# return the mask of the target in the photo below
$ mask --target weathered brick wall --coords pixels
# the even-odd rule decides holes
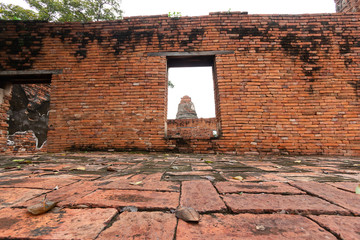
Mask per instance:
[[[336,12],[344,12],[342,13],[349,12],[359,12],[360,10],[360,1],[358,0],[335,0],[336,8]]]
[[[177,119],[167,120],[167,137],[170,138],[196,139],[210,139],[214,137],[214,131],[216,131],[215,136],[217,136],[217,122],[216,118],[202,118],[198,119]]]
[[[195,152],[270,153],[360,155],[359,61],[360,47],[360,14],[288,15],[246,15],[238,13],[215,13],[208,16],[174,19],[162,16],[126,18],[120,21],[82,24],[83,23],[0,22],[0,70],[62,70],[61,74],[53,75],[48,140],[48,150],[52,152],[75,148],[113,149],[172,150]],[[218,139],[169,140],[165,138],[167,87],[167,60],[165,56],[148,56],[153,52],[186,52],[212,51],[233,51],[233,54],[217,54],[215,58],[217,117],[221,131]]]
[[[10,96],[11,90],[9,84],[7,87],[4,83],[1,85],[0,92],[0,153],[6,151],[7,141],[8,123],[7,125],[8,114],[7,112],[9,108],[9,104],[11,96],[11,94]]]
[[[28,131],[20,132],[17,132],[8,136],[7,141],[7,145],[6,152],[9,153],[29,153],[42,152],[46,152],[46,143],[44,143],[41,147],[37,147],[37,142],[38,140],[32,130]]]
[[[48,126],[48,116],[50,97],[50,84],[13,84],[10,93],[7,98],[12,100],[4,109],[4,114],[7,114],[8,122],[7,120],[8,126],[4,126],[4,131],[7,132],[7,151],[12,153],[21,152],[33,152],[46,151],[46,145]]]

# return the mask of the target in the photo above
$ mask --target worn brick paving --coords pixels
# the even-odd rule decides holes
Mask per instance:
[[[19,239],[360,239],[360,196],[354,192],[359,183],[360,165],[360,158],[315,156],[267,156],[201,155],[190,154],[81,152],[81,153],[42,154],[23,156],[0,156],[0,238]],[[176,219],[174,211],[179,205],[190,206],[200,211],[201,221],[197,224],[189,223]],[[43,215],[33,216],[26,212],[26,207],[41,202],[46,194],[48,200],[59,201],[57,207]]]

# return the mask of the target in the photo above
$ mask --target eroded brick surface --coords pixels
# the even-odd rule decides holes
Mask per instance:
[[[333,183],[327,183],[335,187],[343,190],[347,190],[347,191],[355,193],[356,189],[356,188],[360,183],[360,182],[337,182]]]
[[[141,209],[174,209],[178,207],[179,201],[179,193],[173,192],[163,192],[149,191],[127,190],[98,190],[82,198],[75,203],[79,204],[83,204],[91,206],[110,207],[115,207],[134,206]]]
[[[12,187],[31,188],[46,189],[50,190],[55,188],[57,186],[60,188],[67,185],[78,181],[78,180],[69,175],[58,175],[60,176],[44,177],[37,177],[26,179],[27,178],[10,179],[0,180],[0,187]]]
[[[112,226],[101,233],[98,239],[108,240],[109,239],[173,239],[175,231],[176,223],[176,218],[173,214],[158,212],[125,212],[120,214],[116,221],[112,225]]]
[[[85,210],[75,209],[63,209],[56,212],[53,211],[43,215],[34,216],[26,212],[26,209],[12,209],[6,208],[0,210],[0,238],[8,238],[12,237],[21,238],[62,239],[93,239],[97,236],[116,213],[116,209],[89,209]]]
[[[265,193],[298,194],[304,194],[304,192],[299,190],[298,189],[291,186],[286,183],[272,182],[258,182],[254,183],[250,182],[251,183],[235,182],[220,182],[216,184],[216,187],[220,193],[238,193],[242,192],[247,193]]]
[[[57,205],[62,207],[65,206],[76,206],[76,202],[81,198],[94,191],[99,188],[98,187],[94,185],[94,182],[88,181],[81,181],[64,187],[58,190],[53,190],[50,192],[46,194],[48,200],[53,201],[59,203]],[[27,207],[40,202],[44,197],[45,196],[41,196],[30,200],[16,205],[17,206],[25,206]]]
[[[345,209],[329,203],[321,199],[314,197],[306,195],[286,195],[264,194],[230,194],[223,197],[225,202],[230,208],[233,212],[237,213],[250,212],[254,213],[273,212],[305,213],[322,214],[326,213],[337,214],[335,213],[349,214],[349,212]]]
[[[132,190],[139,190],[162,191],[173,191],[180,192],[180,184],[175,182],[171,182],[161,181],[162,173],[157,173],[148,175],[143,174],[118,177],[107,178],[106,180],[98,181],[94,182],[100,187],[98,188],[107,189]]]
[[[351,240],[355,240],[360,239],[360,217],[346,216],[311,216],[309,217],[318,223],[319,223],[319,225],[328,229],[334,233],[342,239]]]
[[[0,208],[13,206],[14,205],[20,204],[24,204],[24,202],[28,200],[36,197],[49,191],[44,190],[36,189],[16,188],[0,188]]]
[[[321,183],[313,182],[295,182],[291,185],[298,187],[303,190],[327,200],[328,201],[341,206],[349,210],[355,214],[360,216],[360,195],[353,193],[341,190],[329,185]]]
[[[225,210],[226,206],[218,195],[215,189],[210,181],[204,181],[200,180],[198,181],[184,181],[182,184],[182,193],[180,202],[181,206],[191,207],[200,212],[211,212]]]
[[[204,239],[285,239],[336,239],[333,235],[321,228],[316,224],[304,217],[292,215],[281,215],[277,214],[271,215],[259,215],[247,214],[231,215],[214,214],[203,216],[199,224],[191,224],[180,220],[177,229],[177,239],[181,240]]]

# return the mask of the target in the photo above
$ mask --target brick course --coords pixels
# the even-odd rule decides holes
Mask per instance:
[[[51,153],[72,149],[105,149],[161,151],[167,150],[206,153],[216,152],[237,153],[256,153],[360,155],[359,61],[360,37],[359,13],[298,15],[250,15],[235,13],[212,13],[208,16],[171,18],[165,15],[145,17],[132,17],[117,21],[86,23],[57,23],[10,21],[0,21],[0,70],[62,70],[60,74],[53,74],[51,81],[51,97],[47,148]],[[228,54],[216,54],[215,59],[215,92],[219,137],[215,139],[166,139],[167,65],[166,56],[153,56],[148,53],[167,52],[199,52],[203,51],[234,51]],[[6,148],[6,114],[8,106],[5,101],[0,110],[1,122],[0,149]]]

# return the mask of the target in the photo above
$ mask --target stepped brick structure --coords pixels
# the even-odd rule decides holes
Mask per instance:
[[[351,12],[359,12],[360,10],[360,1],[358,0],[335,0],[336,8],[336,12],[344,12],[342,13]]]
[[[195,108],[195,107],[189,96],[185,96],[183,97],[182,97],[180,102],[178,106],[178,111],[176,117],[176,119],[195,119],[197,118],[197,114]]]
[[[181,151],[201,153],[274,154],[328,154],[360,156],[360,13],[351,11],[347,13],[292,15],[249,15],[240,12],[224,13],[211,13],[207,16],[171,18],[166,15],[142,17],[132,17],[117,21],[86,23],[53,23],[34,21],[0,21],[0,152],[14,151],[14,147],[9,145],[9,113],[12,88],[13,84],[51,84],[47,140],[41,149],[53,152],[76,149],[99,150],[113,149],[118,150]],[[216,119],[178,119],[174,121],[167,120],[167,68],[173,66],[212,66],[214,74],[214,91],[216,102]]]

